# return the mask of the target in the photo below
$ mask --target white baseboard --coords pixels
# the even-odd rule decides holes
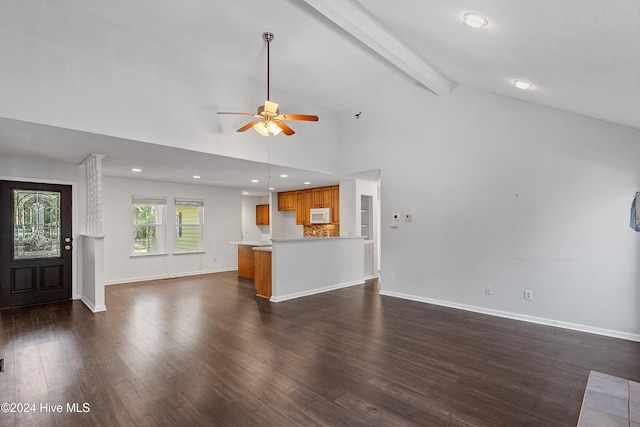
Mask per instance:
[[[103,305],[95,306],[93,302],[89,301],[88,299],[83,296],[80,299],[93,313],[102,312],[107,310],[106,305]]]
[[[484,314],[516,320],[583,332],[627,340],[636,342],[640,342],[640,335],[626,332],[612,330],[584,325],[526,315],[474,306],[427,298],[383,290],[379,290],[380,295],[393,297],[420,302],[469,311]]]
[[[103,285],[115,285],[129,283],[146,281],[155,280],[159,280],[190,276],[207,274],[214,273],[218,273],[232,271],[237,271],[237,267],[229,267],[225,268],[206,270],[201,270],[190,272],[186,272],[175,274],[167,274],[134,278],[121,279],[110,281],[105,281]]]
[[[342,283],[321,288],[318,288],[306,291],[299,292],[278,297],[271,296],[270,300],[272,302],[282,302],[288,300],[321,293],[348,287],[356,285],[365,284],[364,280],[357,280],[355,281]]]

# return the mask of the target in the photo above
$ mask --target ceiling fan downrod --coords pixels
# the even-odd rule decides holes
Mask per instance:
[[[262,36],[263,40],[267,43],[267,101],[271,100],[270,99],[270,43],[274,38],[274,34],[270,32],[265,32]]]

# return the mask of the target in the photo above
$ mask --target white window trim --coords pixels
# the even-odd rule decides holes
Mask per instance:
[[[132,195],[131,199],[132,199],[131,205],[134,210],[136,205],[152,205],[165,206],[161,213],[162,217],[162,222],[155,225],[162,227],[162,236],[161,241],[163,250],[155,252],[142,252],[138,253],[134,252],[134,248],[132,244],[130,258],[150,257],[157,256],[165,256],[169,255],[167,248],[167,243],[166,239],[167,233],[167,197],[147,196],[142,196]],[[131,225],[131,235],[135,237],[135,231],[136,225],[134,216],[134,220]]]
[[[175,255],[201,254],[206,253],[204,249],[204,201],[199,199],[181,198],[174,198],[174,218],[175,216],[175,206],[195,206],[199,207],[199,224],[197,225],[199,229],[199,236],[200,248],[193,250],[180,250],[176,248],[177,240],[177,234],[175,237],[173,244],[173,249],[172,254]],[[183,225],[183,227],[193,227],[196,225]],[[174,232],[178,224],[174,224],[173,228]]]

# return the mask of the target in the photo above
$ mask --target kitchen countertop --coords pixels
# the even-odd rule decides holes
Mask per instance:
[[[298,241],[302,242],[315,241],[340,240],[351,239],[364,239],[364,236],[339,236],[323,237],[308,236],[300,238],[272,238],[271,241],[274,242],[293,242]]]
[[[234,244],[252,246],[258,246],[256,247],[263,246],[270,246],[272,245],[271,241],[232,241],[229,243]]]
[[[255,247],[251,249],[255,251],[271,252],[272,250],[272,246],[258,246],[260,247]]]

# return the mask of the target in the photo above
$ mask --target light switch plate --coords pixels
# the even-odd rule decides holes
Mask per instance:
[[[411,220],[411,214],[407,213],[404,216],[405,223],[406,222],[410,222]]]

